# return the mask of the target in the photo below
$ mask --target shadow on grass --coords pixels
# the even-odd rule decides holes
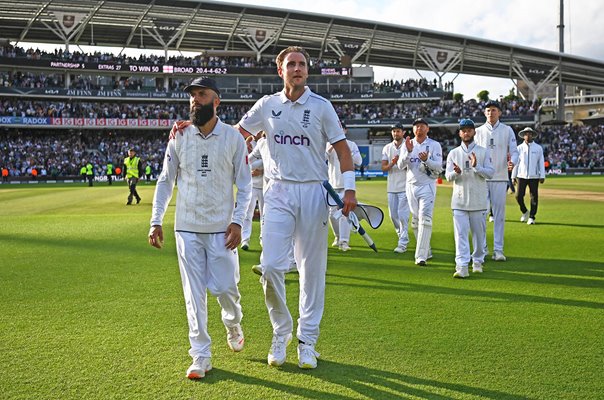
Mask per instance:
[[[586,224],[566,223],[544,222],[538,220],[537,219],[536,224],[540,226],[561,226],[565,227],[592,228],[604,228],[604,225],[598,224]],[[517,220],[506,220],[506,223],[508,223],[526,224],[525,222],[521,222]]]
[[[287,363],[279,369],[281,372],[300,375],[308,375],[332,385],[349,389],[364,397],[374,399],[397,399],[410,396],[429,399],[453,399],[470,396],[488,399],[506,399],[513,400],[528,399],[527,397],[499,391],[453,383],[444,382],[361,366],[339,363],[327,360],[321,359],[318,368],[314,370],[301,370],[295,364]],[[299,396],[309,399],[335,399],[346,400],[359,398],[335,392],[332,388],[329,392],[307,386],[301,386],[241,374],[226,370],[214,369],[199,383],[204,384],[214,384],[224,380],[230,380],[245,385],[252,385],[270,389],[288,394]],[[265,368],[269,368],[265,360],[253,359],[250,361],[260,363]]]
[[[342,275],[327,273],[328,277],[340,278],[352,280],[357,280],[374,284],[362,284],[327,281],[327,285],[338,286],[344,286],[369,289],[394,290],[401,290],[424,293],[430,293],[442,295],[449,295],[454,297],[465,296],[504,301],[518,303],[519,302],[547,304],[597,309],[604,309],[604,303],[580,300],[562,299],[516,293],[498,292],[482,290],[477,290],[454,288],[430,285],[424,285],[412,283],[378,279],[372,278]]]

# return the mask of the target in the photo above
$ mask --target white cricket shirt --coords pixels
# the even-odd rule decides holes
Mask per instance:
[[[242,135],[233,127],[218,120],[214,130],[205,138],[194,125],[187,127],[182,134],[169,141],[164,160],[163,169],[158,179],[153,202],[151,225],[161,225],[164,216],[172,195],[175,181],[178,185],[174,230],[201,233],[210,233],[225,232],[230,222],[242,226],[251,196],[251,175],[247,160],[247,148]],[[234,195],[233,184],[237,186],[236,205]]]
[[[398,193],[406,191],[407,169],[406,167],[399,167],[398,162],[388,171],[387,180],[387,193]],[[383,147],[381,160],[390,163],[395,156],[400,155],[400,148],[405,145],[403,140],[401,146],[397,147],[394,141]]]
[[[322,97],[313,93],[307,86],[302,96],[294,102],[288,99],[283,91],[262,98],[246,113],[239,123],[240,127],[253,134],[264,130],[267,136],[268,150],[271,161],[270,168],[266,168],[265,160],[265,175],[268,179],[283,180],[298,182],[322,181],[328,178],[325,154],[326,142],[334,143],[346,139],[339,120],[331,103]]]
[[[420,144],[412,138],[413,148],[412,152],[408,152],[405,142],[400,146],[400,156],[397,164],[399,168],[407,167],[407,183],[417,186],[423,186],[429,184],[433,184],[442,170],[442,149],[440,143],[428,137]],[[426,162],[422,162],[418,155],[422,152],[428,152],[428,158]]]
[[[532,142],[528,144],[524,141],[521,145],[517,146],[519,157],[518,163],[512,172],[512,178],[533,179],[545,179],[545,171],[543,149],[539,144]]]
[[[508,181],[508,153],[510,156],[510,160],[515,166],[518,162],[518,155],[516,138],[512,128],[499,121],[493,126],[487,122],[476,129],[476,134],[474,140],[476,144],[489,150],[495,172],[490,181]]]
[[[328,163],[328,180],[334,189],[344,189],[344,182],[341,171],[339,159],[336,152],[331,145],[327,144],[326,155]],[[356,143],[346,139],[346,141],[351,153],[353,164],[355,167],[359,167],[362,162],[362,157]]]

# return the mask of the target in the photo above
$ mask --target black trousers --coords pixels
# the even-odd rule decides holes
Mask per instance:
[[[137,203],[138,202],[140,201],[140,197],[137,192],[136,187],[138,180],[138,178],[136,178],[132,177],[127,180],[130,192],[129,193],[128,199],[128,203],[132,203],[133,197],[137,199]]]
[[[523,214],[528,211],[524,201],[527,186],[529,187],[530,197],[530,210],[529,217],[534,219],[536,215],[538,207],[538,197],[539,179],[529,179],[517,178],[518,182],[518,185],[516,193],[516,199],[521,211]]]

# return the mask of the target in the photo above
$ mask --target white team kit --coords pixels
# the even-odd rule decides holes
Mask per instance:
[[[249,245],[252,231],[252,221],[257,203],[260,215],[262,215],[264,203],[263,191],[264,181],[263,173],[255,176],[252,176],[252,191],[251,198],[242,229],[242,248],[244,245]],[[260,155],[261,150],[258,146],[265,146],[266,138],[261,138],[257,142],[253,141],[253,148],[248,157],[249,159],[250,170],[263,170],[263,163],[262,158]],[[257,154],[258,156],[253,158],[251,154]],[[254,152],[257,147],[258,151]]]
[[[347,250],[350,239],[351,225],[347,217],[341,215],[337,218],[333,216],[337,214],[338,207],[333,205],[330,209],[330,221],[337,243],[342,250]],[[342,198],[344,194],[344,180],[341,173],[340,164],[336,151],[328,143],[326,151],[326,155],[328,163],[328,170],[329,182],[339,196]],[[362,164],[362,157],[356,143],[346,140],[348,146],[351,152],[353,164],[356,168]]]
[[[493,234],[494,238],[493,250],[497,252],[503,252],[504,244],[504,230],[506,198],[508,179],[508,154],[511,162],[515,165],[518,163],[518,155],[516,137],[512,128],[498,121],[494,126],[487,122],[476,129],[476,134],[474,139],[476,144],[489,150],[494,170],[493,178],[487,180],[490,205],[493,213],[494,223],[494,230]],[[486,249],[487,244],[485,239],[484,245]]]
[[[410,153],[405,144],[402,145],[398,162],[399,168],[407,167],[407,182],[406,191],[412,218],[411,224],[415,234],[417,243],[415,255],[416,263],[425,262],[430,256],[430,241],[432,229],[432,218],[436,193],[436,180],[442,169],[442,152],[441,145],[436,141],[428,137],[420,144],[413,138],[413,149]],[[428,159],[423,163],[418,156],[420,152],[428,152]]]
[[[456,270],[463,277],[467,276],[468,266],[471,260],[480,271],[485,255],[484,243],[486,236],[486,214],[488,207],[488,192],[486,180],[492,177],[494,170],[491,164],[491,159],[488,150],[473,143],[468,146],[463,142],[459,147],[454,148],[448,155],[445,175],[447,180],[453,182],[451,205],[453,212],[455,243],[456,249],[455,256]],[[470,158],[473,152],[476,157],[476,166],[472,168]],[[473,251],[470,255],[470,246],[468,236],[471,231]],[[454,163],[462,170],[459,175],[454,169]]]
[[[242,318],[238,285],[239,277],[238,251],[225,248],[225,232],[230,223],[242,225],[251,194],[251,178],[246,159],[247,153],[245,142],[238,131],[218,120],[214,130],[205,138],[194,125],[190,126],[168,143],[162,171],[158,179],[153,204],[151,225],[161,225],[173,192],[174,184],[178,182],[178,191],[174,226],[178,257],[189,327],[190,356],[211,357],[211,341],[207,329],[207,317],[206,290],[216,297],[222,309],[222,320],[227,328],[239,324]],[[237,186],[236,199],[233,192],[233,183]]]
[[[406,192],[407,167],[400,168],[398,164],[393,166],[388,172],[387,181],[387,190],[389,214],[398,237],[397,248],[406,251],[409,240],[408,231],[408,223],[410,210]],[[384,146],[382,153],[382,161],[386,161],[390,163],[394,158],[400,154],[401,147],[405,145],[403,140],[401,145],[397,147],[394,141]]]
[[[328,178],[325,156],[326,142],[334,143],[346,138],[332,104],[306,87],[301,97],[295,101],[289,100],[283,91],[262,98],[249,110],[239,123],[240,127],[253,134],[262,130],[266,132],[270,162],[265,164],[264,174],[269,180],[264,193],[265,202],[262,232],[263,246],[261,261],[263,273],[261,280],[265,293],[265,298],[274,334],[282,336],[290,334],[293,330],[293,321],[286,304],[284,275],[289,268],[288,252],[293,239],[295,246],[295,253],[300,275],[300,293],[297,335],[299,340],[313,345],[317,342],[324,304],[325,277],[327,262],[328,207],[322,182]]]

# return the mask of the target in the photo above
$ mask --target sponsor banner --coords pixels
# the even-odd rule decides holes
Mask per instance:
[[[336,36],[336,38],[339,42],[342,49],[347,55],[353,57],[359,52],[362,47],[367,41],[366,39],[351,38],[340,36]]]
[[[66,127],[94,127],[98,128],[113,127],[137,127],[164,128],[171,127],[176,120],[140,119],[97,118],[56,118],[34,117],[24,117],[0,116],[0,125],[32,125],[43,126]]]
[[[554,67],[555,66],[522,61],[522,72],[536,85],[548,77]]]
[[[65,35],[68,36],[86,16],[87,14],[80,13],[66,12],[54,11],[53,14],[54,14],[58,24],[61,28]]]

